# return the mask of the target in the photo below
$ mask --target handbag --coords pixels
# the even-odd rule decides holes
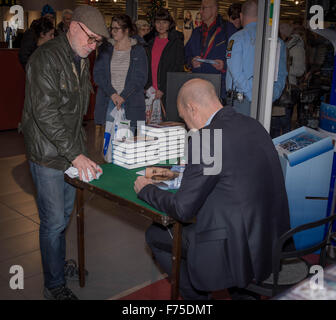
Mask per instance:
[[[166,118],[166,112],[162,102],[161,99],[155,99],[155,89],[151,86],[146,92],[146,97],[145,101],[146,105],[146,124],[156,124],[162,122],[162,113],[165,118]]]

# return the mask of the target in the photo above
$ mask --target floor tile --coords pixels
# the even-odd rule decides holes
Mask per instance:
[[[5,275],[4,273],[1,277],[0,275],[0,288],[6,286],[8,283],[7,278],[6,280]]]
[[[26,300],[26,299],[23,295],[23,290],[25,289],[14,289],[14,290],[10,288],[10,281],[11,277],[15,276],[14,274],[10,274],[8,269],[5,276],[2,272],[2,278],[0,278],[0,301],[3,300]],[[23,286],[24,284],[24,279],[23,281]]]
[[[27,233],[1,241],[0,242],[0,262],[3,262],[9,259],[17,257],[24,254],[30,253],[39,249],[39,234],[38,230],[33,232]]]
[[[40,220],[39,215],[38,213],[30,215],[29,215],[26,217],[32,220],[32,221],[38,224],[40,224]]]
[[[128,208],[119,206],[110,201],[96,195],[91,201],[85,203],[85,252],[86,268],[90,271],[85,288],[80,288],[78,282],[72,282],[68,284],[81,299],[107,299],[119,293],[141,284],[154,282],[162,277],[161,271],[157,268],[145,243],[144,234],[151,222]],[[5,139],[6,146],[10,147],[20,140],[14,148],[5,152],[0,152],[0,299],[43,299],[43,277],[39,246],[39,221],[38,212],[34,197],[35,191],[28,164],[22,147],[23,136],[12,133],[8,134],[0,132],[0,146]],[[20,291],[14,291],[9,288],[9,267],[14,264],[22,265],[25,273],[24,290]],[[77,259],[77,235],[76,216],[73,214],[66,234],[67,240],[67,259],[72,258]],[[94,134],[95,126],[93,121],[89,121],[85,127],[88,137],[88,152],[90,157],[99,164],[103,162],[100,149],[94,146]],[[91,198],[91,194],[85,191],[84,196],[85,201]]]
[[[38,210],[36,202],[34,198],[33,198],[29,200],[21,203],[12,204],[11,206],[12,208],[26,216],[29,216],[34,215],[38,213]]]
[[[5,221],[0,224],[0,240],[1,242],[6,240],[6,239],[29,233],[33,231],[35,231],[39,229],[39,225],[31,220],[24,217],[21,217],[17,219],[13,219]]]
[[[30,300],[44,300],[43,294],[44,282],[43,278],[43,274],[38,274],[40,275],[33,276],[25,279],[24,282],[24,290],[22,290],[22,294],[25,299]]]
[[[2,287],[0,287],[0,301],[3,300],[27,300],[27,298],[23,295],[24,289],[22,290],[13,290],[8,286],[10,285],[6,285]]]
[[[8,195],[0,195],[0,202],[9,206],[11,206],[15,208],[16,205],[28,202],[34,200],[34,196],[23,191],[19,191],[21,192],[15,192]]]
[[[0,132],[0,144],[3,148],[0,148],[0,157],[10,157],[15,156],[19,154],[23,154],[25,152],[24,141],[23,135],[17,132],[19,131],[16,130],[8,130]]]
[[[21,255],[17,257],[10,259],[0,263],[0,272],[3,276],[6,275],[10,277],[9,271],[12,266],[17,265],[22,266],[24,272],[24,276],[25,278],[37,275],[42,273],[42,267],[40,250],[36,250],[27,254]]]
[[[21,154],[19,155],[7,157],[0,157],[0,162],[1,168],[5,168],[4,172],[9,172],[11,169],[12,168],[17,166],[21,164],[26,161],[26,157],[25,154]]]
[[[8,220],[21,218],[22,216],[14,210],[5,205],[1,203],[0,204],[0,223],[4,223],[3,222]]]

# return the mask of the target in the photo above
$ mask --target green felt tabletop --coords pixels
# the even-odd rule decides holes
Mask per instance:
[[[154,211],[163,215],[167,215],[166,214],[155,209],[151,206],[138,198],[134,190],[134,183],[136,179],[139,175],[135,173],[142,170],[146,168],[126,169],[111,163],[101,165],[103,171],[103,175],[97,180],[93,180],[90,184],[113,194],[132,202]]]

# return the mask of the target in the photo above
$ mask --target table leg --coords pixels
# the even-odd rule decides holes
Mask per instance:
[[[84,287],[85,285],[85,274],[84,270],[85,266],[85,261],[84,234],[84,200],[83,202],[84,191],[83,189],[77,188],[76,206],[77,226],[77,241],[78,255],[79,277],[79,281],[80,287]]]
[[[180,273],[181,251],[182,231],[182,227],[181,223],[177,222],[176,222],[173,227],[173,239],[172,260],[172,268],[171,289],[171,299],[173,300],[177,300],[179,296],[179,285]]]

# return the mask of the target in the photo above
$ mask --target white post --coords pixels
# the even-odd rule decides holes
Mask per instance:
[[[270,41],[269,62],[268,68],[267,83],[265,102],[265,107],[264,122],[263,124],[268,133],[270,130],[271,117],[272,109],[273,91],[275,75],[275,70],[279,70],[276,67],[276,62],[277,64],[276,58],[278,39],[279,20],[280,8],[280,0],[274,0],[273,11],[272,23],[271,30],[271,36],[268,40]]]

